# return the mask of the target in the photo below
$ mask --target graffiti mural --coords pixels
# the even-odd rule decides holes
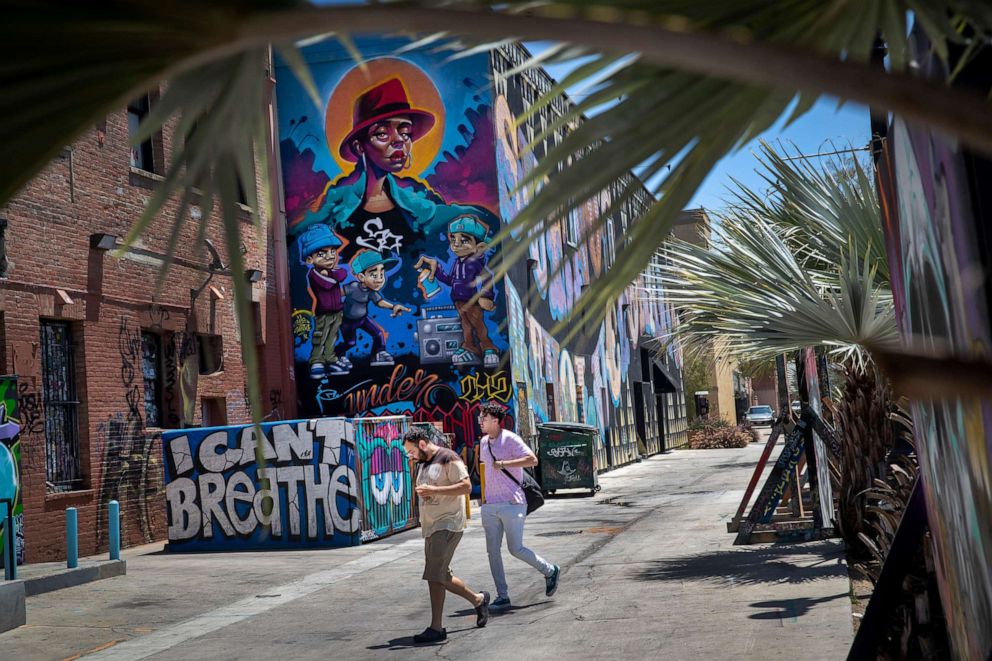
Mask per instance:
[[[23,564],[25,547],[22,493],[21,492],[21,445],[20,438],[23,427],[18,397],[18,385],[16,376],[0,376],[0,499],[5,499],[12,503],[15,557],[17,564]],[[7,556],[3,533],[7,514],[5,505],[0,505],[0,566],[7,562]]]
[[[320,419],[262,424],[260,437],[253,425],[163,431],[169,550],[226,550],[357,545],[360,541],[361,516],[353,425],[343,419]],[[255,462],[257,450],[265,459],[264,469]]]
[[[517,401],[516,410],[525,410],[536,424],[553,420],[585,422],[601,431],[595,455],[601,468],[633,460],[637,454],[633,389],[643,383],[640,360],[636,360],[643,336],[668,334],[673,323],[655,279],[638,278],[614,303],[603,310],[603,322],[576,329],[568,316],[583,290],[609,270],[630,223],[652,203],[651,196],[630,177],[612,183],[569,213],[528,233],[513,227],[513,221],[544,181],[523,185],[539,160],[562,141],[563,131],[547,131],[566,110],[563,96],[520,122],[516,119],[553,88],[550,80],[539,73],[526,76],[510,75],[527,57],[512,45],[493,51],[492,64],[495,74],[494,120],[498,175],[499,212],[510,227],[510,242],[526,243],[527,263],[510,266],[504,285],[507,302],[507,330],[511,351],[510,365],[515,399],[528,397],[527,405]],[[684,404],[672,408],[676,419],[669,423],[685,422]],[[654,288],[650,296],[643,293],[650,287]],[[579,153],[572,158],[590,157]]]
[[[891,126],[884,159],[880,167],[881,187],[889,202],[883,217],[898,320],[903,339],[909,346],[934,347],[961,356],[988,356],[992,341],[992,294],[987,289],[992,264],[988,262],[987,202],[981,181],[987,180],[989,162],[967,152],[946,137],[896,118]],[[992,511],[992,401],[972,398],[911,402],[916,438],[942,604],[955,657],[984,659],[992,648],[992,529],[988,526]],[[924,69],[939,66],[934,57],[922,57]],[[929,53],[928,46],[918,46],[918,52]]]
[[[153,436],[146,434],[143,413],[145,405],[142,378],[142,336],[139,328],[131,325],[126,317],[122,317],[119,324],[118,337],[118,349],[120,361],[119,377],[124,393],[128,412],[115,414],[96,427],[103,448],[98,504],[99,523],[97,528],[98,544],[103,544],[106,534],[107,503],[111,500],[118,500],[121,506],[122,538],[125,542],[131,538],[130,524],[137,521],[140,541],[147,543],[154,540],[149,506],[158,492],[155,483],[155,458],[152,454]]]
[[[414,515],[414,504],[416,500],[412,491],[412,477],[411,464],[403,447],[402,438],[408,427],[408,418],[404,417],[388,418],[368,418],[355,421],[355,440],[358,453],[361,477],[363,522],[361,537],[363,542],[373,540],[388,534],[401,531],[417,525],[417,519]]]
[[[294,352],[301,413],[326,416],[409,415],[418,420],[445,421],[445,431],[456,435],[455,449],[473,446],[479,432],[472,413],[480,401],[492,398],[512,405],[512,384],[499,366],[509,347],[500,325],[507,316],[502,283],[495,280],[489,263],[498,248],[491,241],[501,228],[502,204],[498,188],[489,61],[485,54],[451,61],[444,55],[417,48],[395,55],[406,40],[358,39],[355,44],[368,61],[361,67],[335,40],[315,44],[302,50],[320,92],[317,106],[284,64],[279,64],[278,98],[289,251]]]

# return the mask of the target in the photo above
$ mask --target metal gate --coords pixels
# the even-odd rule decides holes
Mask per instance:
[[[411,419],[405,416],[359,418],[354,420],[357,455],[357,468],[362,490],[361,507],[362,515],[361,536],[362,542],[369,541],[418,526],[418,515],[414,490],[412,463],[407,457],[403,447],[403,435],[410,428]]]

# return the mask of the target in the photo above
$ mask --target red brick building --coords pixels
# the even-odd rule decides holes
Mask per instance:
[[[256,231],[244,206],[243,246],[248,273],[231,273],[216,211],[209,219],[207,235],[214,247],[194,246],[201,210],[194,206],[181,233],[179,254],[159,294],[155,285],[178,206],[172,203],[140,240],[119,259],[111,254],[140,215],[170,156],[170,127],[146,143],[131,149],[128,136],[158,96],[153,93],[110,115],[67,148],[0,213],[0,374],[16,375],[21,427],[19,478],[26,562],[48,561],[64,557],[64,509],[71,506],[79,510],[79,554],[93,554],[106,548],[106,502],[120,500],[122,545],[134,545],[165,537],[159,429],[171,427],[249,422],[241,349],[243,342],[259,351],[262,361],[263,400],[272,417],[294,416],[292,384],[279,343],[288,340],[282,321],[270,325],[267,318],[286,319],[267,301],[276,295],[273,274],[279,271],[269,239],[268,210],[261,210],[263,232]],[[241,338],[234,316],[232,278],[249,278],[258,330],[255,337]]]

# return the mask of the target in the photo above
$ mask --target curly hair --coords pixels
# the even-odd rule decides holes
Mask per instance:
[[[501,423],[502,423],[507,413],[506,408],[503,406],[495,402],[489,402],[480,406],[479,414],[485,416],[490,416],[496,419]]]
[[[403,442],[417,444],[421,441],[432,442],[432,439],[428,433],[422,428],[414,427],[405,433],[403,437]]]

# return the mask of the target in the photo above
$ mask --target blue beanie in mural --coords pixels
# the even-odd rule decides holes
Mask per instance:
[[[335,248],[342,246],[342,242],[333,232],[330,227],[324,224],[315,224],[306,230],[298,239],[301,260],[304,260],[317,251],[321,249],[330,247]]]
[[[451,222],[448,227],[449,234],[458,233],[462,233],[471,236],[480,242],[485,241],[488,233],[488,226],[482,222],[476,216],[470,215],[462,215]]]

